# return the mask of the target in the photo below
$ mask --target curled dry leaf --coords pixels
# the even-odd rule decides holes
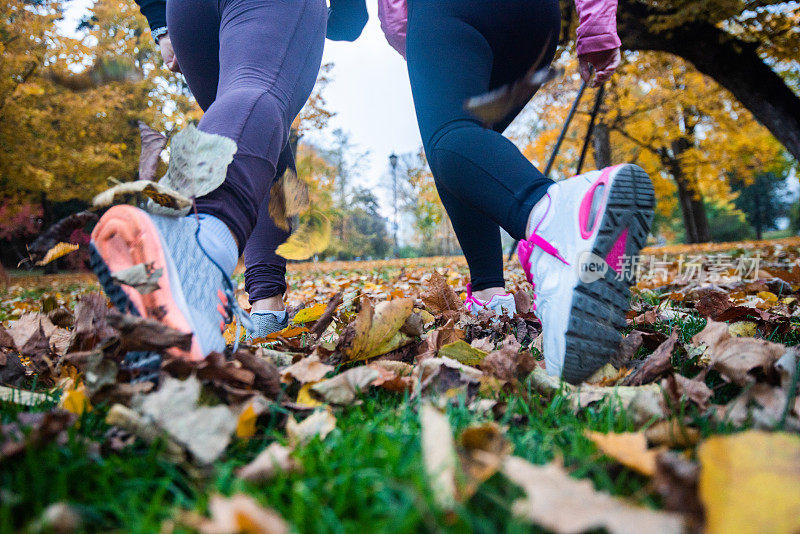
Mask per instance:
[[[79,245],[64,242],[60,242],[50,249],[47,252],[41,260],[36,262],[36,266],[43,266],[48,264],[79,249]]]
[[[240,468],[236,471],[237,476],[245,480],[256,483],[262,483],[267,482],[280,473],[289,472],[295,472],[300,470],[300,464],[291,456],[293,449],[274,442],[265,449],[252,461],[247,465]]]
[[[465,335],[463,330],[456,328],[454,319],[449,319],[445,325],[428,333],[424,344],[421,348],[422,352],[419,353],[418,360],[420,361],[426,358],[437,356],[439,350],[442,346],[454,343],[460,340],[464,339]]]
[[[512,445],[504,436],[502,430],[496,422],[488,422],[477,425],[473,425],[465,429],[458,438],[460,467],[465,479],[458,487],[458,496],[461,501],[465,501],[474,495],[480,485],[491,477],[501,469],[505,457],[511,453],[513,449]]]
[[[700,501],[698,491],[698,485],[700,468],[698,464],[677,453],[666,451],[659,454],[657,461],[657,469],[652,481],[652,487],[662,498],[666,510],[688,514],[695,526],[702,522],[703,507]]]
[[[420,409],[421,439],[423,462],[426,474],[436,502],[443,510],[452,510],[456,503],[456,480],[457,456],[452,431],[446,415],[426,402]]]
[[[119,332],[120,338],[124,351],[160,351],[174,347],[187,351],[191,348],[192,334],[175,330],[155,320],[132,315],[113,312],[108,314],[108,323]]]
[[[662,343],[651,355],[644,360],[640,367],[625,379],[622,385],[631,386],[637,386],[653,382],[658,377],[672,368],[671,361],[671,356],[679,335],[679,331],[675,329],[667,340]]]
[[[733,435],[711,437],[698,447],[698,457],[701,467],[699,483],[699,492],[706,511],[706,531],[712,534],[735,532],[745,533],[752,532],[792,533],[800,531],[800,486],[797,482],[800,471],[800,437],[791,434],[750,431]]]
[[[328,373],[334,370],[334,367],[321,362],[317,356],[313,355],[302,359],[285,369],[281,373],[281,382],[289,384],[294,380],[302,384],[321,381]]]
[[[348,325],[349,333],[345,331],[340,340],[339,348],[349,361],[358,361],[382,355],[409,344],[413,339],[399,331],[407,319],[411,315],[413,308],[413,300],[408,298],[380,302],[375,308],[369,299],[363,298],[360,310],[354,322]]]
[[[47,252],[60,242],[67,242],[75,231],[97,221],[98,215],[90,211],[83,211],[78,213],[71,215],[59,221],[44,232],[28,247],[28,251],[31,261],[37,261],[43,259]]]
[[[677,406],[684,400],[688,400],[694,403],[702,410],[706,410],[709,406],[709,402],[714,392],[706,385],[701,376],[694,379],[690,379],[679,374],[675,373],[670,375],[662,382],[662,386],[673,404]]]
[[[475,368],[467,366],[449,358],[429,358],[422,361],[417,368],[419,380],[414,382],[414,390],[413,397],[429,395],[442,395],[449,399],[464,395],[469,403],[477,393],[483,373]]]
[[[317,436],[322,440],[331,432],[336,428],[336,417],[328,410],[318,410],[299,423],[291,415],[287,421],[286,426],[287,436],[291,445],[296,446],[305,444],[309,442]]]
[[[139,174],[138,178],[141,180],[153,180],[156,176],[157,168],[160,156],[167,143],[167,138],[159,132],[151,128],[143,122],[139,120],[138,125],[140,133],[141,143],[141,148],[139,164]]]
[[[159,286],[159,281],[163,273],[163,268],[156,269],[152,269],[152,265],[138,264],[126,269],[111,273],[111,277],[115,282],[132,287],[141,294],[145,295],[154,292]]]
[[[301,218],[301,223],[298,227],[289,237],[286,242],[280,245],[276,250],[276,254],[288,260],[306,260],[324,251],[329,246],[331,235],[331,224],[329,219],[321,212],[313,210]]]
[[[645,431],[644,434],[649,444],[655,447],[664,446],[670,448],[685,448],[695,446],[699,441],[701,436],[699,430],[685,425],[678,419],[670,419],[656,422]]]
[[[318,383],[310,387],[312,395],[327,403],[343,406],[353,404],[357,399],[359,392],[365,389],[375,380],[380,376],[380,373],[376,370],[367,366],[360,366],[346,371],[331,378]]]
[[[148,199],[160,206],[174,211],[176,215],[184,215],[188,214],[193,202],[187,197],[172,189],[159,183],[146,180],[137,181],[121,183],[95,196],[93,200],[93,207],[98,208],[110,206],[120,202],[131,196]]]
[[[785,346],[759,339],[731,337],[727,324],[709,320],[704,330],[694,336],[692,341],[695,346],[704,346],[711,365],[727,380],[741,386],[755,381],[755,377],[751,373],[758,370],[770,369],[775,362],[788,350]]]
[[[554,463],[543,466],[536,466],[520,458],[512,456],[505,459],[503,470],[504,475],[524,490],[527,496],[514,504],[515,514],[558,534],[575,534],[602,528],[612,534],[639,534],[643,532],[680,533],[685,531],[684,520],[675,514],[646,509],[594,489],[590,481],[573,479],[563,467]]]
[[[376,387],[381,387],[388,390],[400,393],[410,391],[413,385],[413,380],[412,376],[413,370],[412,366],[403,362],[393,361],[376,361],[367,366],[374,369],[380,374],[371,384]]]
[[[628,366],[630,361],[633,359],[636,353],[643,343],[643,333],[638,330],[634,330],[624,337],[619,349],[617,353],[611,357],[610,363],[616,368],[619,369],[625,366]]]
[[[152,424],[152,421],[131,409],[119,404],[114,404],[108,412],[105,422],[109,425],[121,428],[127,431],[149,444],[163,438],[165,455],[171,460],[175,462],[182,462],[185,458],[184,448],[173,439],[169,435],[165,436],[163,431],[157,426]]]
[[[286,231],[290,230],[289,218],[305,213],[311,206],[308,185],[298,177],[294,169],[288,168],[281,178],[272,186],[270,193],[269,212],[276,226]]]
[[[254,499],[247,495],[240,493],[228,498],[218,495],[213,495],[209,501],[209,508],[210,518],[205,518],[194,513],[184,512],[180,517],[180,522],[192,528],[201,534],[288,534],[290,529],[278,513],[271,509],[263,507]]]

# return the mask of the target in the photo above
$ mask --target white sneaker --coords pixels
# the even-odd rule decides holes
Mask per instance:
[[[531,238],[519,242],[518,255],[529,282],[533,284],[535,301],[534,310],[542,323],[544,357],[549,374],[574,382],[582,381],[607,362],[618,349],[628,307],[629,287],[633,280],[633,259],[645,243],[653,217],[654,195],[652,183],[646,173],[637,165],[621,165],[584,174],[556,183],[549,188],[541,208],[537,208]]]
[[[494,295],[489,301],[482,301],[476,298],[472,293],[472,289],[471,284],[467,284],[467,298],[465,302],[468,312],[477,313],[481,311],[488,310],[492,311],[499,316],[505,314],[509,317],[513,317],[516,313],[516,306],[513,294]]]

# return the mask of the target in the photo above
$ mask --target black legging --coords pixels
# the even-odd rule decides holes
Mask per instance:
[[[464,100],[515,81],[522,77],[546,48],[545,65],[553,59],[560,28],[560,14],[558,0],[409,0],[409,18],[407,56],[411,85],[423,143],[439,194],[450,218],[469,266],[473,290],[504,286],[500,226],[516,239],[524,238],[529,213],[551,184],[521,153],[514,144],[500,134],[522,109],[517,110],[493,131],[485,128],[464,109]]]

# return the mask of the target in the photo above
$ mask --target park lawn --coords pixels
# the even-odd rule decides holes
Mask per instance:
[[[430,400],[373,388],[359,394],[358,404],[332,408],[337,427],[328,435],[295,447],[293,456],[302,467],[300,472],[280,472],[269,481],[258,485],[238,478],[235,470],[249,463],[271,442],[287,443],[284,427],[291,408],[275,402],[259,417],[254,435],[248,439],[234,438],[222,456],[209,468],[173,463],[164,456],[164,443],[149,446],[139,439],[118,448],[120,433],[104,422],[110,406],[100,403],[84,414],[59,439],[28,448],[10,461],[0,459],[0,532],[38,529],[44,511],[53,503],[66,503],[81,517],[80,531],[189,532],[185,512],[207,515],[210,496],[245,494],[277,512],[297,532],[529,532],[532,526],[512,513],[513,504],[525,494],[499,472],[480,485],[475,495],[447,510],[442,508],[426,473],[420,437],[420,406]],[[500,425],[515,455],[535,464],[560,463],[576,478],[588,478],[596,489],[626,498],[642,507],[660,509],[664,504],[651,479],[599,452],[585,433],[588,429],[602,433],[641,432],[657,422],[656,418],[642,425],[612,397],[576,411],[567,391],[545,396],[525,380],[499,391],[482,391],[468,403],[463,397],[434,403],[443,407],[455,435],[471,425],[492,421]],[[297,265],[290,267],[290,304],[297,307],[325,301],[339,288],[354,290],[373,299],[392,298],[393,291],[413,291],[424,285],[422,272],[437,268],[458,288],[466,270],[461,260],[443,258],[413,262],[318,265]],[[680,309],[683,313],[660,313],[643,323],[631,321],[627,330],[642,329],[662,338],[679,329],[678,346],[686,346],[708,323],[698,310],[686,308],[672,288],[641,288],[636,294],[631,305],[643,318],[646,311]],[[81,295],[97,289],[89,280],[60,285],[58,277],[45,279],[39,288],[14,286],[4,294],[0,312],[6,323],[51,301],[71,309]],[[752,420],[734,424],[686,402],[675,408],[683,424],[697,430],[700,439],[751,429]],[[0,424],[10,425],[24,412],[53,410],[60,392],[51,390],[52,399],[31,408],[0,400]],[[742,391],[713,371],[704,379],[713,392],[712,403],[721,407],[733,401]],[[782,332],[760,323],[756,336],[789,346],[798,344],[798,324],[793,315]],[[701,369],[698,356],[677,348],[670,359],[675,372],[690,378]],[[643,346],[637,349],[633,365],[653,353]],[[508,273],[512,284],[520,284],[521,272],[514,268]],[[492,401],[490,410],[475,409],[474,400]],[[689,459],[695,459],[694,444],[680,447]],[[41,391],[34,379],[26,389]],[[333,375],[354,366],[338,365]],[[527,347],[536,356],[538,352],[528,339]],[[297,388],[283,390],[292,398]]]

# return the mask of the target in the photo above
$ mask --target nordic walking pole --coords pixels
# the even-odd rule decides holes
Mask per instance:
[[[584,164],[590,141],[592,137],[595,125],[596,119],[603,101],[605,89],[604,90],[604,85],[601,85],[597,93],[595,103],[591,113],[590,121],[584,142],[576,171],[576,175],[580,175]]]
[[[575,100],[572,105],[554,148],[545,168],[544,175],[547,179],[548,178],[567,132],[570,124],[574,116],[581,99],[588,85],[586,81],[583,81],[577,95]],[[513,245],[508,257],[508,261],[511,261],[518,244],[520,241],[516,240]]]

